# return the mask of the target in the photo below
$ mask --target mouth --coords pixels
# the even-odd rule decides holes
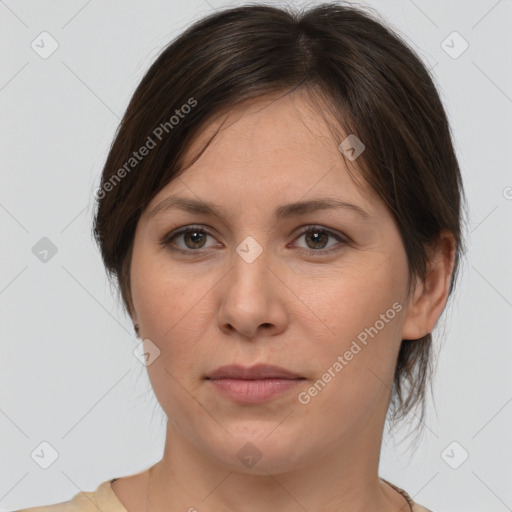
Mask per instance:
[[[250,367],[246,367],[239,365],[228,365],[220,367],[208,374],[206,378],[211,380],[224,379],[251,380],[276,379],[299,379],[304,378],[299,375],[278,366],[262,364],[260,364]]]
[[[270,365],[258,365],[251,367],[245,367],[238,365],[230,365],[218,368],[207,376],[205,380],[211,383],[214,389],[222,395],[238,403],[258,403],[270,400],[298,385],[305,378],[278,366]]]

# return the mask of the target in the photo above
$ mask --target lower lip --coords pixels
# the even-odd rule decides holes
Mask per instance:
[[[231,379],[208,379],[219,393],[238,402],[249,403],[257,403],[267,401],[291,389],[304,379],[294,379],[270,378],[269,379],[253,380]]]

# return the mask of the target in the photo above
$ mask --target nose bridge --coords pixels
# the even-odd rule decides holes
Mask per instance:
[[[279,299],[275,296],[278,291],[273,280],[272,272],[267,268],[271,266],[270,257],[270,251],[264,249],[263,245],[257,242],[255,238],[249,236],[235,247],[231,269],[226,277],[227,281],[223,288],[220,303],[219,320],[222,325],[227,323],[247,335],[252,335],[260,324],[275,324],[281,322],[278,303]]]
[[[267,266],[269,262],[269,250],[261,243],[251,236],[247,236],[235,249],[235,253],[233,259],[233,278],[244,286],[250,285],[251,290],[264,282],[263,278],[269,272]]]
[[[285,331],[289,321],[286,303],[286,288],[279,277],[279,271],[281,267],[273,251],[272,237],[267,230],[259,225],[254,227],[257,221],[253,218],[250,226],[245,225],[239,232],[243,233],[244,238],[235,246],[231,258],[230,269],[220,290],[218,290],[217,317],[218,328],[228,335],[232,335],[235,331],[242,335],[245,339],[254,340],[261,336],[275,336]]]

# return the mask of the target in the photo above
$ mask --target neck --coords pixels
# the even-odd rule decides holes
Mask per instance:
[[[383,425],[369,421],[357,431],[343,433],[336,441],[336,445],[330,446],[321,452],[299,457],[292,467],[280,467],[276,464],[263,465],[264,457],[253,468],[243,471],[240,466],[230,466],[211,457],[185,437],[172,422],[168,422],[166,442],[162,460],[151,469],[149,481],[149,499],[148,512],[162,512],[171,509],[188,511],[201,510],[214,510],[218,512],[259,512],[263,509],[278,509],[283,512],[295,512],[300,509],[310,512],[338,512],[342,510],[377,510],[382,511],[409,510],[404,498],[381,481],[378,476],[378,471]],[[271,450],[267,442],[265,450]]]

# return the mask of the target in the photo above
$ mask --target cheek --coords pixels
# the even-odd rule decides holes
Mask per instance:
[[[204,292],[200,286],[190,286],[191,279],[175,269],[160,251],[152,253],[147,249],[134,250],[132,262],[132,292],[134,306],[141,324],[144,328],[144,335],[150,337],[161,338],[171,334],[176,327],[185,317]]]
[[[140,323],[143,327],[142,335],[155,343],[160,349],[161,361],[172,371],[187,365],[187,361],[192,361],[199,351],[197,344],[198,334],[205,327],[201,324],[206,318],[202,315],[198,315],[199,301],[202,294],[196,296],[186,291],[174,281],[168,284],[161,276],[155,280],[148,280],[143,284],[139,284],[134,292],[137,296],[136,307]]]
[[[335,403],[338,410],[353,411],[359,408],[365,408],[383,392],[388,392],[387,386],[391,383],[401,340],[400,335],[403,312],[406,306],[400,302],[406,282],[406,269],[394,268],[390,259],[382,258],[378,264],[368,265],[363,272],[354,268],[350,273],[348,268],[340,279],[330,281],[321,294],[310,296],[314,305],[315,312],[329,328],[323,342],[314,347],[318,360],[317,390],[310,389],[312,394],[317,393],[318,404],[324,402],[324,406]]]
[[[210,327],[215,313],[208,295],[213,292],[212,288],[218,280],[212,278],[211,282],[206,277],[199,279],[189,272],[177,271],[161,253],[157,255],[142,251],[134,254],[132,264],[133,274],[132,291],[134,304],[141,327],[141,336],[150,340],[159,348],[160,354],[154,364],[148,366],[148,372],[155,390],[164,389],[164,393],[180,393],[172,384],[172,376],[182,382],[184,378],[193,382],[203,370],[204,350],[208,343],[204,336]]]
[[[143,328],[142,335],[145,339],[150,339],[160,350],[158,357],[147,368],[148,376],[157,399],[170,421],[179,427],[179,423],[190,424],[199,413],[194,407],[195,402],[190,398],[195,392],[196,380],[191,377],[199,374],[198,364],[201,360],[201,348],[198,333],[205,327],[201,323],[204,317],[197,314],[197,308],[202,306],[200,301],[205,292],[200,286],[197,292],[190,286],[190,279],[183,276],[177,278],[176,273],[170,271],[167,265],[149,256],[140,255],[132,260],[136,270],[132,286],[133,300],[140,324]]]
[[[398,324],[397,320],[397,309],[405,308],[402,299],[405,287],[406,269],[393,265],[390,258],[382,256],[359,266],[353,265],[342,269],[329,279],[325,279],[319,288],[307,287],[307,303],[318,318],[320,318],[329,329],[326,333],[330,334],[332,339],[346,342],[355,338],[359,333],[372,326],[378,321],[381,327],[381,315],[385,315],[386,325],[386,335],[391,331],[390,326]],[[399,303],[402,307],[393,307],[393,303]]]

